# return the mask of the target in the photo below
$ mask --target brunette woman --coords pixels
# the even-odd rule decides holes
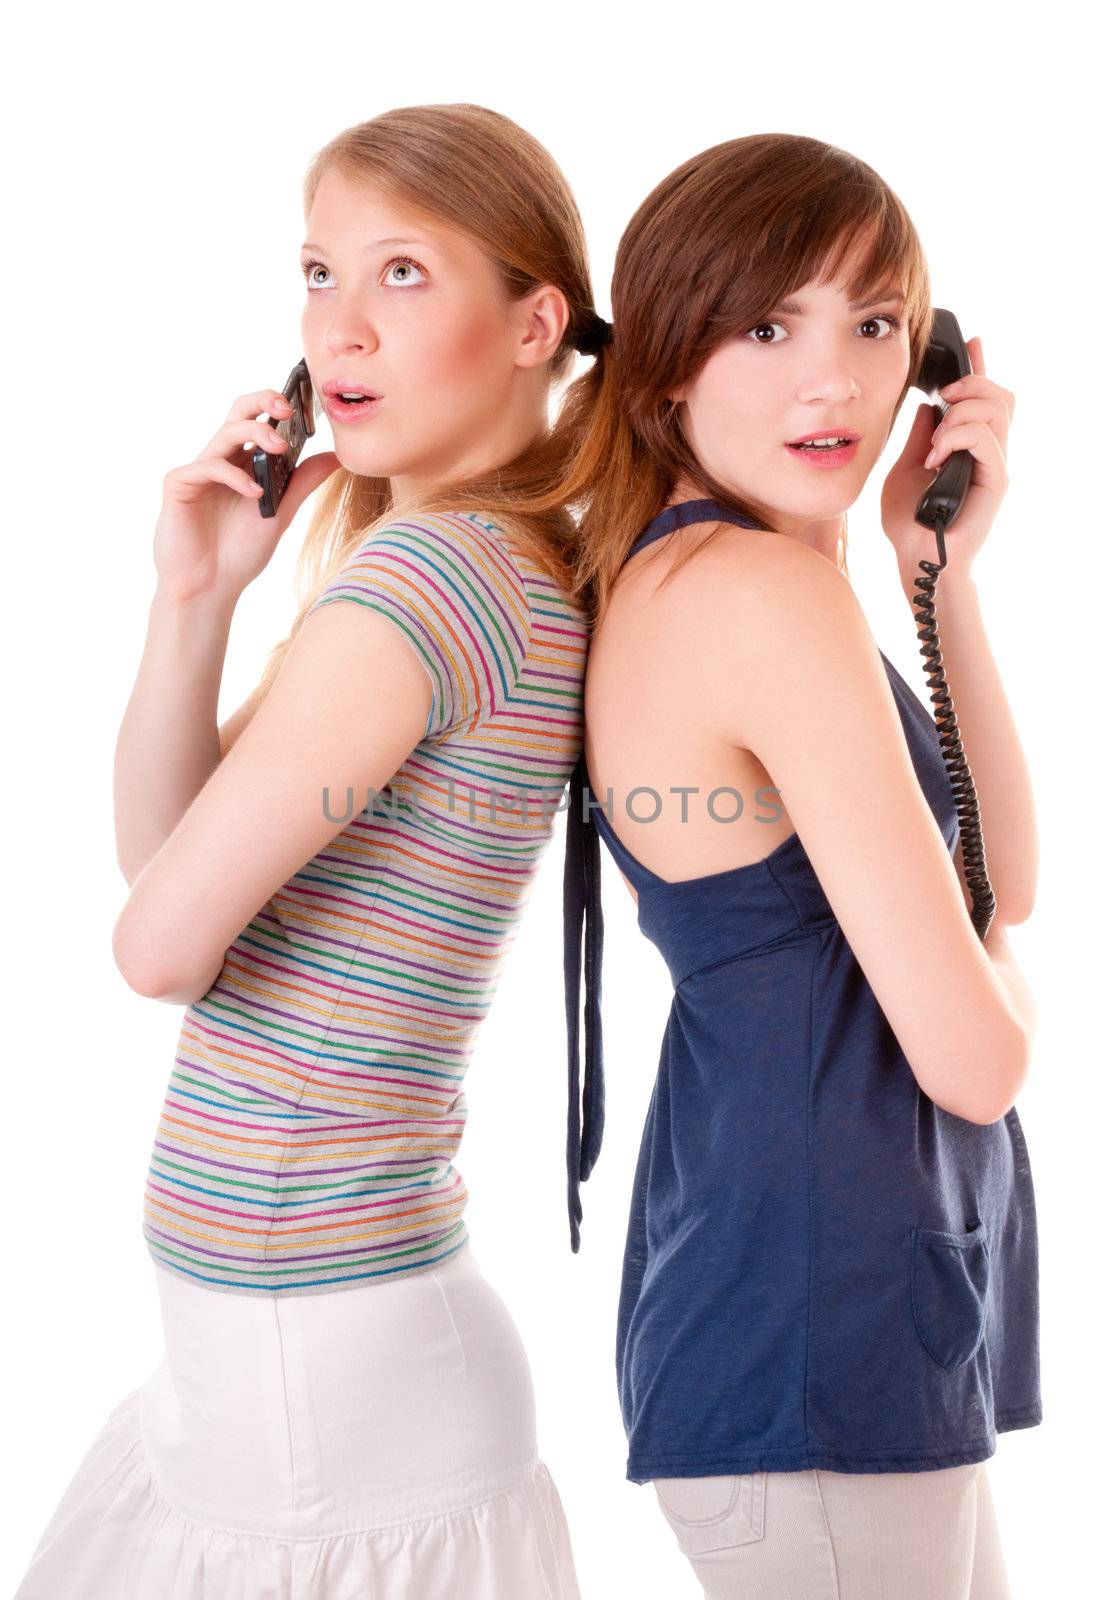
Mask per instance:
[[[933,717],[876,644],[845,568],[846,517],[883,450],[926,347],[932,304],[924,253],[900,200],[865,162],[818,140],[776,134],[736,139],[691,158],[658,185],[628,224],[617,255],[608,343],[569,395],[565,420],[578,444],[569,489],[583,505],[580,573],[597,600],[586,682],[586,749],[572,782],[573,806],[587,786],[597,834],[569,817],[572,1227],[600,1137],[597,845],[600,836],[637,899],[641,928],[665,956],[675,988],[637,1168],[623,1271],[616,1359],[632,1481],[650,1481],[707,1596],[739,1600],[1003,1600],[1007,1591],[985,1467],[1000,1433],[1040,1422],[1035,1195],[1015,1101],[1029,1067],[1035,1012],[1005,931],[1029,916],[1035,892],[1037,841],[1025,760],[981,616],[973,566],[1003,500],[1013,395],[986,375],[979,340],[970,340],[973,373],[944,391],[952,407],[936,431],[924,405],[883,485],[882,522],[903,596],[915,605],[920,559],[936,558],[936,539],[913,516],[934,470],[958,448],[975,456],[973,486],[948,536],[937,606],[942,654],[977,793],[997,911],[984,944],[974,929],[958,846],[959,820]],[[583,905],[587,914],[587,1076],[579,1125],[577,975]]]

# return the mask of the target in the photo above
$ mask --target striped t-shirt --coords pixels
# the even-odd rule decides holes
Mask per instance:
[[[303,1294],[380,1281],[431,1267],[465,1245],[465,1184],[452,1164],[466,1120],[462,1080],[581,743],[587,617],[507,531],[483,515],[462,512],[394,520],[364,538],[309,608],[342,600],[387,616],[418,652],[433,689],[425,735],[387,786],[267,902],[227,950],[222,970],[209,991],[185,1011],[147,1178],[143,1231],[154,1260],[191,1280],[225,1292]]]

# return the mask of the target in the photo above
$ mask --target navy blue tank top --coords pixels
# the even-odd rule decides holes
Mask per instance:
[[[1040,1423],[1036,1216],[1027,1148],[1016,1109],[985,1126],[944,1111],[921,1090],[794,832],[759,862],[672,883],[642,865],[618,838],[591,794],[593,824],[583,820],[582,787],[590,784],[582,754],[572,776],[565,865],[565,981],[569,1052],[569,1193],[573,1248],[578,1245],[578,1186],[596,1160],[604,1115],[600,1019],[599,837],[638,894],[639,927],[666,960],[675,987],[637,1163],[623,1266],[615,1358],[631,1479],[738,1474],[764,1470],[911,1471],[974,1463],[993,1455],[997,1433]],[[919,783],[951,853],[959,836],[958,819],[933,718],[881,651]],[[729,508],[696,499],[665,509],[635,542],[629,555],[688,522],[717,520],[758,527]],[[586,1074],[579,1086],[579,971],[586,965]]]

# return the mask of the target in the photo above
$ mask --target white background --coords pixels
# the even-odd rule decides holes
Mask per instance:
[[[14,1589],[41,1530],[107,1412],[159,1362],[162,1338],[152,1268],[141,1237],[142,1184],[182,1013],[131,993],[112,962],[110,932],[128,891],[114,857],[111,784],[114,740],[139,661],[154,578],[150,549],[164,471],[197,453],[239,392],[282,382],[299,353],[301,182],[308,158],[338,130],[396,105],[471,100],[508,113],[544,142],[571,181],[587,223],[599,310],[608,317],[613,248],[629,215],[662,176],[695,151],[741,134],[774,130],[822,137],[861,155],[898,191],[923,236],[935,299],[983,340],[989,375],[1017,393],[1007,500],[976,568],[990,634],[1028,752],[1041,814],[1042,868],[1038,908],[1012,940],[1042,1006],[1039,1040],[1019,1106],[1031,1151],[1040,1213],[1045,1423],[1002,1438],[990,1468],[1015,1597],[1068,1592],[1067,1572],[1087,1569],[1092,1398],[1091,1198],[1094,1169],[1090,838],[1085,771],[1092,769],[1093,255],[1082,239],[1091,207],[1090,86],[1065,5],[1044,4],[1011,23],[1000,6],[781,6],[770,11],[684,6],[329,4],[47,8],[12,29],[3,114],[10,239],[5,255],[5,636],[8,698],[4,1190],[6,1316],[3,1593]],[[462,1152],[474,1251],[521,1327],[536,1379],[541,1446],[568,1512],[584,1596],[692,1597],[697,1586],[647,1486],[628,1484],[613,1368],[616,1291],[632,1169],[671,991],[660,957],[636,930],[633,904],[605,853],[608,1127],[577,1258],[568,1249],[564,1178],[565,1093],[560,931],[561,819],[468,1077],[471,1118]],[[914,632],[879,524],[879,485],[918,404],[910,395],[883,462],[850,513],[850,571],[881,648],[920,687]],[[293,614],[292,563],[307,521],[303,512],[238,609],[224,677],[221,719],[242,702]],[[540,1197],[520,1213],[513,1195]]]

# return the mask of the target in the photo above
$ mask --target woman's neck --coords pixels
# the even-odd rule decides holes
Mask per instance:
[[[845,562],[845,551],[847,528],[847,515],[817,519],[795,517],[766,507],[765,514],[767,519],[776,530],[816,550],[834,565],[848,578]],[[666,503],[672,505],[709,496],[696,486],[679,480]]]

